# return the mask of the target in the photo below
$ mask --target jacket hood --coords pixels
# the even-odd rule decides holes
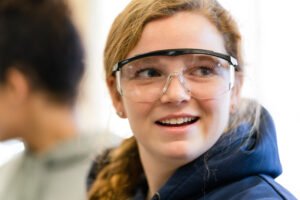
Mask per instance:
[[[238,128],[231,132],[225,133],[210,150],[192,162],[178,169],[166,183],[158,192],[160,195],[161,199],[189,199],[206,194],[215,188],[253,175],[264,174],[274,178],[280,175],[282,171],[277,146],[276,133],[273,121],[269,113],[262,107],[259,128],[250,137],[251,125],[248,123],[244,123],[238,126]]]

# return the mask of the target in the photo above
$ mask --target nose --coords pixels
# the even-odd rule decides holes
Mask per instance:
[[[168,76],[166,83],[162,91],[161,98],[160,98],[162,103],[180,103],[186,101],[187,101],[191,98],[190,93],[190,91],[185,83],[182,75],[176,72]]]

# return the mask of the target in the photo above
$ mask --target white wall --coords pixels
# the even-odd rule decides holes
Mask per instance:
[[[260,102],[269,110],[273,117],[276,125],[278,137],[279,150],[283,168],[283,175],[276,179],[298,197],[300,197],[300,192],[298,186],[300,163],[298,153],[300,150],[298,145],[300,138],[300,132],[298,126],[300,118],[300,97],[299,93],[300,79],[299,51],[300,39],[300,31],[298,19],[300,19],[300,2],[297,0],[287,0],[283,1],[275,0],[219,0],[230,11],[238,22],[243,36],[244,48],[244,53],[246,58],[247,70],[246,82],[243,92],[243,96],[256,98]],[[126,120],[121,120],[116,116],[112,107],[104,81],[104,77],[102,69],[102,54],[105,41],[109,28],[114,18],[125,6],[130,0],[69,0],[76,2],[81,1],[85,2],[86,23],[85,26],[85,42],[87,46],[87,56],[88,71],[84,81],[84,91],[81,96],[81,103],[79,107],[80,118],[81,124],[84,124],[83,129],[89,128],[90,131],[106,130],[102,138],[110,139],[109,131],[123,137],[128,137],[130,134],[130,130]],[[0,143],[0,161],[9,154],[7,151],[2,151]],[[103,144],[108,144],[112,141],[104,141]]]

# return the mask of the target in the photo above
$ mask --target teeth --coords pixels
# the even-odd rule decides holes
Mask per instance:
[[[189,122],[195,119],[195,117],[183,117],[179,118],[176,118],[168,119],[160,121],[162,124],[169,124],[173,125],[187,123],[185,122]]]

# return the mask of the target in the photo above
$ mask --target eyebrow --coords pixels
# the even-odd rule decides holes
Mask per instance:
[[[145,57],[141,59],[138,59],[132,62],[128,63],[128,65],[135,64],[133,65],[149,64],[157,63],[162,64],[161,59],[161,57],[166,57],[164,56],[155,56],[151,57]]]
[[[185,55],[171,56],[155,56],[145,57],[141,59],[138,59],[132,62],[128,63],[128,65],[133,65],[137,66],[145,64],[145,65],[154,64],[154,63],[160,65],[161,67],[165,67],[167,64],[166,65],[166,60],[171,59],[182,59],[183,63],[186,63],[196,61],[208,61],[212,62],[216,64],[220,63],[223,65],[227,61],[217,57],[207,55],[195,54],[183,54]],[[223,60],[224,62],[221,61]]]
[[[209,61],[220,62],[220,60],[223,60],[217,57],[207,55],[195,54],[188,54],[190,55],[184,54],[186,55],[181,55],[182,57],[193,58],[191,59],[197,58],[197,60],[203,60],[207,61],[205,60]],[[186,60],[188,59],[183,59]]]
[[[113,68],[112,73],[114,73],[122,68],[122,66],[126,65],[126,64],[134,61],[144,57],[163,56],[175,56],[187,54],[198,54],[214,56],[227,61],[230,65],[234,66],[235,70],[238,71],[239,69],[238,61],[233,57],[228,55],[216,52],[210,50],[200,49],[193,49],[184,48],[180,49],[169,49],[153,51],[136,55],[132,57],[122,60],[114,64]]]

